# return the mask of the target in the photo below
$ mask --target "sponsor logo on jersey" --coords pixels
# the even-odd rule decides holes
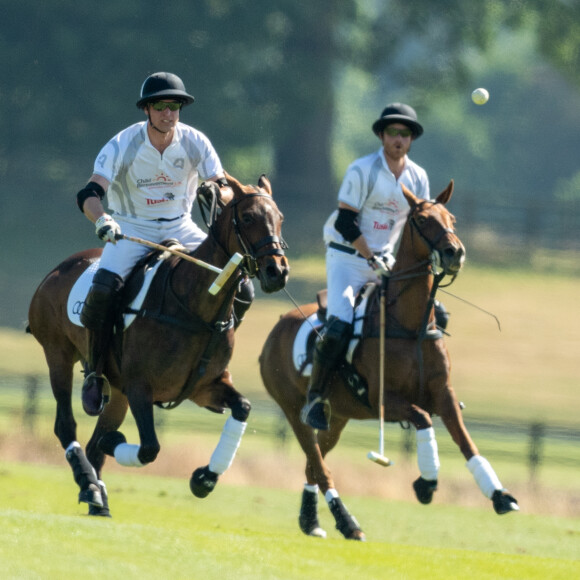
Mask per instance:
[[[159,199],[155,199],[147,198],[146,200],[146,204],[149,205],[154,205],[167,202],[169,201],[173,201],[175,199],[175,195],[170,192],[164,195],[164,197]]]
[[[172,187],[172,188],[180,186],[182,182],[173,180],[172,178],[163,172],[157,174],[152,178],[147,178],[137,179],[136,185],[140,188],[144,188],[151,189]]]
[[[393,226],[394,226],[395,222],[394,220],[390,220],[389,219],[387,223],[382,223],[375,220],[373,223],[373,229],[378,230],[386,231],[388,230],[392,230]]]
[[[390,200],[386,203],[378,201],[373,204],[372,209],[377,211],[384,212],[390,214],[399,214],[399,207],[398,203],[394,200]]]

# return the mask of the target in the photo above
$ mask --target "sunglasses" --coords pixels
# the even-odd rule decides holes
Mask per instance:
[[[168,102],[158,101],[151,104],[152,108],[158,111],[163,111],[168,108],[172,111],[176,111],[182,108],[182,103],[176,102]]]
[[[389,136],[394,137],[398,136],[399,135],[404,138],[410,137],[413,133],[411,129],[399,129],[392,127],[388,127],[384,130]]]

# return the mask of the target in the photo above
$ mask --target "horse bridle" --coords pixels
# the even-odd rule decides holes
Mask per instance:
[[[437,266],[441,264],[441,256],[439,251],[436,247],[440,240],[448,233],[454,234],[453,228],[443,227],[437,237],[433,240],[431,240],[424,235],[415,217],[415,211],[423,204],[416,204],[411,210],[409,217],[409,222],[412,227],[411,231],[415,231],[425,244],[426,244],[430,251],[431,263]],[[430,203],[433,205],[440,203],[436,201],[426,201],[422,203]]]
[[[420,226],[417,222],[415,215],[416,210],[422,205],[419,203],[412,206],[407,219],[411,227],[411,234],[416,233],[429,249],[430,253],[429,259],[423,260],[404,270],[398,271],[392,274],[387,278],[392,281],[400,281],[430,274],[434,276],[434,282],[431,289],[429,301],[433,302],[438,288],[450,286],[455,280],[457,274],[454,274],[451,279],[447,284],[443,285],[441,283],[446,274],[443,270],[439,272],[437,270],[441,263],[441,257],[439,252],[436,247],[442,237],[449,233],[455,234],[453,229],[444,227],[439,234],[434,240],[429,239],[421,230]],[[421,203],[430,203],[434,205],[440,202],[427,200]],[[405,291],[405,287],[399,294]],[[428,268],[423,270],[424,265]]]
[[[242,201],[251,197],[263,197],[271,199],[270,195],[257,190],[253,193],[248,193],[241,197],[230,202],[229,205],[233,212],[232,222],[236,238],[243,251],[243,257],[242,268],[248,276],[253,277],[257,275],[259,269],[257,264],[258,259],[264,256],[285,256],[284,250],[289,248],[283,238],[273,235],[263,237],[254,244],[249,243],[244,237],[240,227],[240,222],[238,210],[238,206]],[[264,248],[270,245],[278,245],[278,247]],[[217,241],[217,237],[213,231],[213,222],[211,228],[215,238]]]

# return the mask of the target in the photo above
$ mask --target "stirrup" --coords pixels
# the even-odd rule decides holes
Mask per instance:
[[[322,399],[320,396],[316,396],[312,400],[307,402],[301,410],[300,417],[301,422],[315,429],[322,430],[329,430],[329,418],[328,420],[326,410],[328,407],[328,417],[330,417],[330,406],[327,400]]]

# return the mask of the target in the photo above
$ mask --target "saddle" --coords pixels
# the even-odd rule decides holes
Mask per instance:
[[[369,319],[368,314],[372,306],[371,299],[377,284],[369,283],[362,288],[356,297],[353,315],[352,334],[348,349],[343,359],[338,365],[337,370],[347,389],[355,399],[370,409],[368,394],[368,386],[365,380],[356,370],[352,363],[353,355],[362,338],[365,321]],[[315,314],[311,318],[315,320],[306,321],[303,325],[310,325],[310,330],[306,337],[306,342],[298,371],[302,375],[306,376],[311,368],[317,335],[316,331],[326,323],[327,317],[327,289],[318,292],[316,296],[318,308]],[[296,340],[300,340],[299,335]]]
[[[145,280],[145,275],[148,270],[153,268],[160,262],[165,261],[172,256],[170,252],[158,250],[152,250],[140,259],[135,265],[127,278],[123,287],[121,305],[119,314],[128,311],[131,304],[135,299],[142,288]],[[161,245],[177,250],[184,251],[185,249],[176,239],[169,239],[161,242]]]
[[[380,325],[377,317],[372,315],[378,310],[379,295],[377,283],[370,282],[363,286],[356,296],[353,311],[352,336],[346,353],[337,370],[348,390],[357,401],[370,408],[368,396],[368,386],[365,380],[357,371],[353,364],[354,353],[363,338],[376,338],[380,336]],[[327,289],[318,292],[316,297],[318,308],[315,314],[311,316],[309,320],[304,322],[296,338],[293,353],[296,368],[301,375],[308,376],[312,365],[317,332],[326,323],[327,317]],[[418,334],[403,327],[393,318],[389,318],[387,322],[386,337],[390,339],[418,339]],[[433,324],[428,327],[422,337],[423,340],[436,340],[443,337],[443,330]]]

